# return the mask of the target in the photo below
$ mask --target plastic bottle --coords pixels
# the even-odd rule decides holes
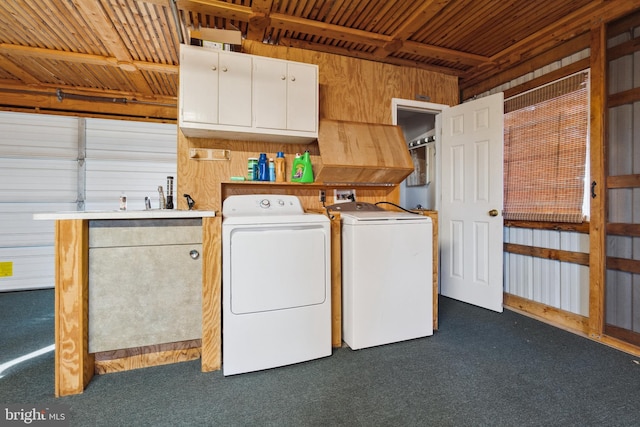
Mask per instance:
[[[261,153],[258,160],[258,180],[261,181],[269,181],[268,161],[267,160],[266,153]]]
[[[301,159],[301,155],[300,153],[296,153],[296,155],[293,161],[291,175],[291,181],[294,182],[300,182],[301,178],[302,178],[304,166],[303,167]]]
[[[270,157],[268,165],[269,177],[269,181],[274,182],[275,180],[275,166],[274,159]]]
[[[309,151],[305,151],[302,157],[301,162],[303,166],[303,171],[302,176],[300,182],[306,183],[310,183],[314,181],[313,171]]]
[[[258,174],[257,176],[258,166],[258,158],[253,157],[248,159],[248,171],[247,180],[252,181],[258,180]]]
[[[286,167],[286,163],[283,152],[279,151],[275,160],[275,182],[285,182]]]
[[[127,198],[125,193],[123,191],[120,196],[119,207],[120,210],[127,210]]]

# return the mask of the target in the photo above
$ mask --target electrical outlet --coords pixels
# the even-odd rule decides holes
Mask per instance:
[[[356,201],[356,193],[355,189],[335,189],[334,192],[334,199],[335,203],[342,203],[347,202]]]
[[[319,201],[323,203],[326,201],[326,197],[325,190],[319,190]]]

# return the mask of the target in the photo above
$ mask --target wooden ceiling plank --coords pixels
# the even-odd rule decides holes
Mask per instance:
[[[156,7],[147,5],[138,1],[135,2],[138,4],[138,11],[141,23],[144,30],[144,37],[149,46],[150,54],[147,60],[153,62],[164,63],[164,53],[162,57],[158,54],[168,51],[168,46],[165,39],[162,35],[171,36],[171,32],[167,26],[163,26],[159,16],[156,12]],[[138,26],[138,31],[143,31],[139,28]]]
[[[453,0],[426,0],[416,12],[413,18],[409,20],[396,31],[393,37],[405,39],[411,37],[420,28],[429,26],[433,18],[442,12]]]
[[[484,79],[493,74],[498,70],[508,68],[527,58],[532,58],[557,45],[573,38],[587,31],[590,27],[594,16],[601,16],[602,10],[602,4],[590,4],[569,15],[531,36],[516,43],[492,57],[490,62],[482,65],[465,77],[463,85],[467,87],[480,83]]]
[[[389,37],[382,35],[345,27],[333,24],[309,20],[303,18],[285,15],[280,13],[273,13],[271,16],[271,24],[274,28],[292,31],[297,31],[302,33],[325,37],[330,39],[343,40],[355,43],[361,43],[380,47],[386,42],[391,41]]]
[[[153,90],[144,78],[138,71],[133,58],[123,39],[123,36],[116,30],[114,21],[111,18],[108,11],[104,8],[100,2],[80,2],[77,0],[73,0],[81,13],[86,17],[86,21],[96,29],[104,38],[109,51],[113,54],[117,61],[117,65],[121,68],[128,71],[133,71],[128,75],[140,92],[152,94]],[[116,7],[111,9],[114,15],[123,14],[128,14],[128,20],[133,21],[132,13],[129,8],[118,8]],[[134,37],[127,28],[121,28],[132,38]],[[127,18],[121,17],[120,22],[127,22]],[[147,53],[146,57],[151,57]],[[143,50],[147,47],[142,46]]]
[[[494,88],[504,83],[508,82],[552,63],[584,49],[590,46],[590,33],[585,33],[549,50],[527,61],[524,61],[499,73],[493,75],[474,84],[471,84],[462,78],[459,83],[461,95],[461,100],[465,100]]]
[[[100,0],[106,2],[110,2],[104,9],[109,21],[117,33],[122,46],[126,49],[131,62],[134,60],[151,60],[153,57],[146,43],[148,38],[144,33],[146,26],[141,23],[139,18],[140,14],[136,7],[136,3],[129,0],[115,0],[117,1],[129,1],[128,7],[119,7],[119,5],[113,3],[114,0]]]
[[[179,30],[175,27],[175,23],[172,17],[167,15],[171,13],[168,7],[157,6],[155,7],[147,7],[146,11],[149,21],[157,23],[157,36],[153,38],[158,50],[163,52],[164,60],[159,59],[155,62],[176,64],[179,62],[177,54],[178,48],[176,45],[177,41],[177,35]],[[159,10],[164,13],[158,13]]]
[[[11,3],[7,3],[6,7],[11,7],[11,13],[12,17],[11,21],[17,21],[16,27],[22,29],[23,43],[26,45],[36,45],[49,48],[56,48],[50,43],[56,39],[49,29],[48,25],[40,16],[38,10],[32,9],[30,4],[17,4],[14,9]]]
[[[77,34],[87,34],[78,23],[77,15],[73,9],[67,2],[51,2],[52,11],[51,16],[55,18],[51,20],[50,26],[51,30],[56,36],[65,46],[60,45],[55,49],[60,50],[67,50],[77,52],[81,52],[88,46],[96,46],[99,50],[100,44],[96,38],[96,45],[87,42],[83,37],[78,39]],[[79,39],[83,44],[82,46],[78,44]]]
[[[354,50],[333,46],[328,46],[325,44],[321,44],[301,41],[296,39],[283,38],[280,45],[310,50],[338,55],[351,57],[368,60],[377,61],[373,54],[364,53]],[[385,62],[395,65],[408,66],[450,75],[458,76],[462,74],[462,72],[443,67],[433,66],[412,61],[399,59],[400,58],[388,58]]]
[[[132,58],[130,54],[103,8],[100,1],[93,1],[71,0],[74,5],[84,18],[86,23],[92,27],[86,30],[95,32],[100,35],[110,54],[114,56],[118,61],[127,62],[132,62]]]
[[[320,19],[323,22],[333,23],[336,18],[344,6],[345,2],[349,1],[351,0],[333,0],[330,5],[327,1],[328,10],[325,16]]]
[[[14,76],[25,84],[30,85],[35,85],[41,82],[28,73],[24,71],[23,67],[8,58],[4,55],[0,55],[0,67]]]

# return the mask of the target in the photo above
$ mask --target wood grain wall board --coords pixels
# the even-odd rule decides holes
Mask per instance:
[[[55,222],[55,275],[56,279],[55,290],[55,362],[54,370],[55,382],[55,397],[82,393],[92,377],[94,372],[94,357],[88,351],[88,258],[87,260],[89,227],[87,220],[64,220]]]
[[[221,264],[221,252],[222,220],[221,216],[203,218],[203,261],[202,270],[203,274],[202,281],[202,340],[201,371],[206,372],[220,369],[222,361],[222,342],[221,287],[222,283]]]
[[[95,374],[102,374],[125,371],[135,369],[194,360],[201,357],[201,340],[192,340],[180,342],[163,344],[118,350],[94,353],[95,363]]]

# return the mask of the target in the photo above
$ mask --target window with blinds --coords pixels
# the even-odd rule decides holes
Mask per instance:
[[[588,72],[582,72],[505,100],[504,131],[504,219],[512,220],[580,223],[584,220],[583,208],[587,167],[589,108]]]

